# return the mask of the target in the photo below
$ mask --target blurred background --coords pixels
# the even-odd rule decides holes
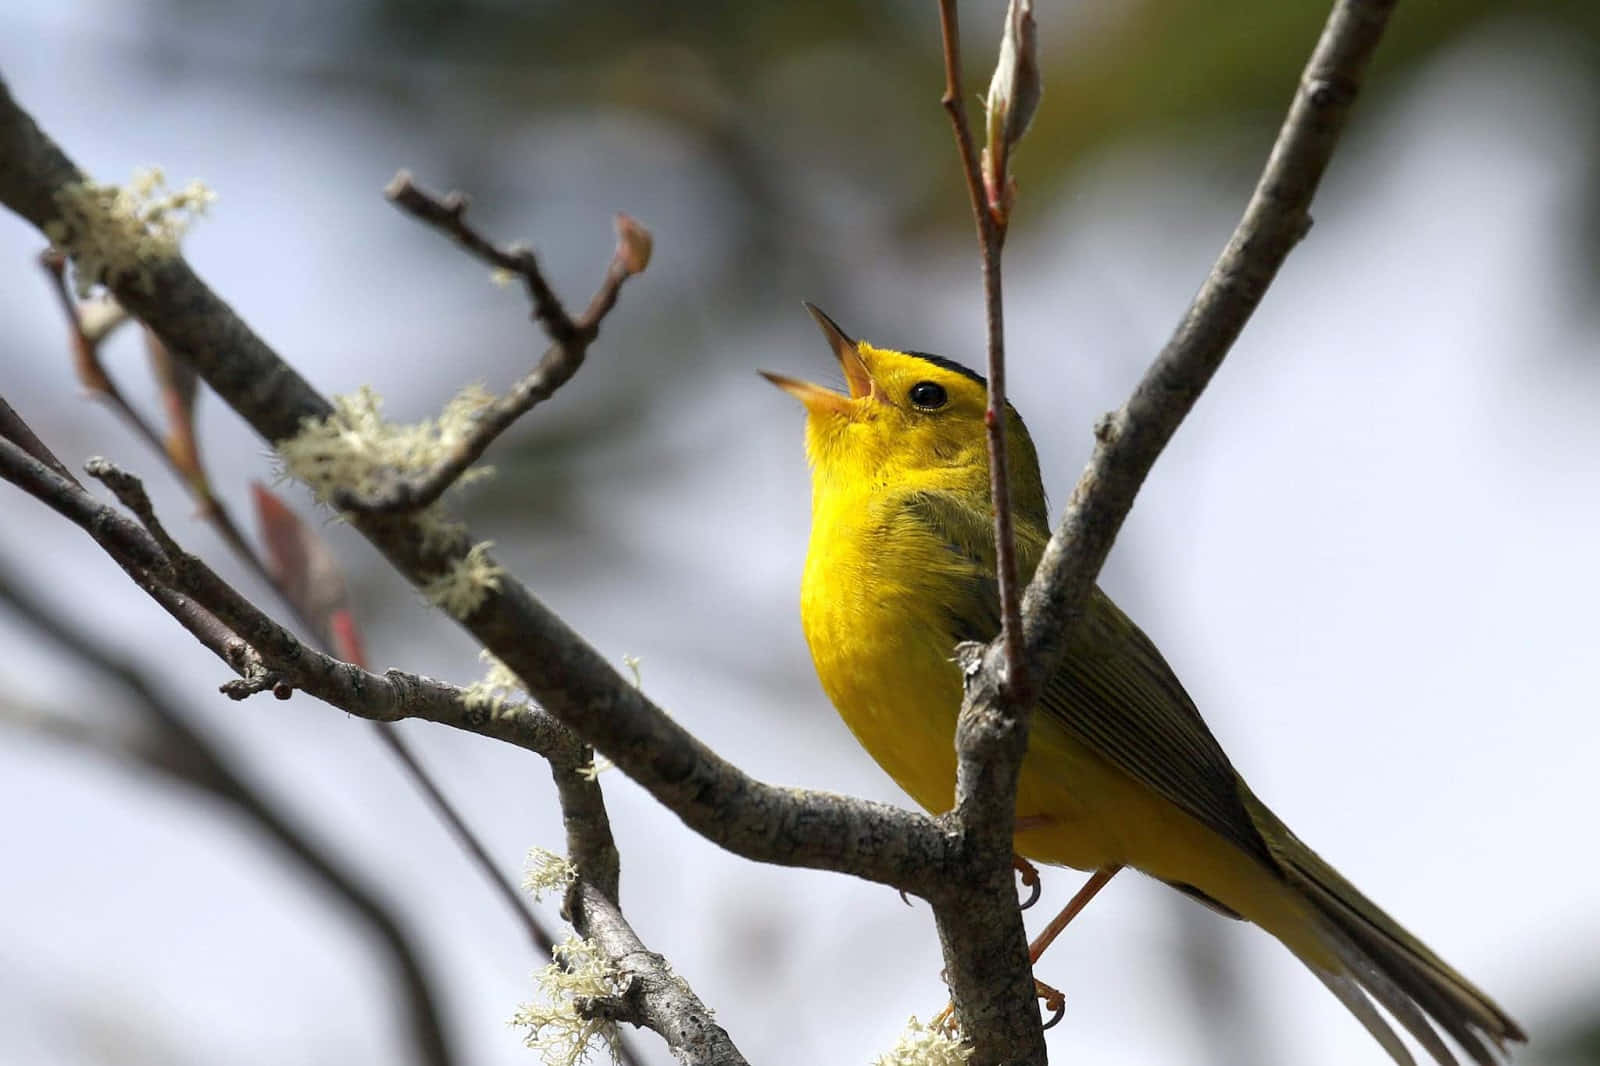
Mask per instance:
[[[176,185],[201,177],[221,199],[185,245],[195,267],[325,394],[375,386],[395,419],[424,418],[466,382],[503,390],[543,350],[521,294],[385,203],[378,190],[403,165],[427,188],[469,190],[476,224],[498,239],[531,241],[561,294],[581,308],[611,255],[611,212],[626,209],[655,232],[655,261],[625,292],[581,375],[491,451],[499,476],[457,503],[506,564],[606,654],[639,656],[643,687],[705,741],[761,778],[906,802],[849,737],[816,685],[797,619],[810,502],[796,405],[755,376],[757,367],[828,379],[834,365],[799,303],[809,298],[865,339],[982,361],[981,297],[971,226],[943,111],[935,6],[457,0],[20,0],[0,10],[0,75],[45,128],[102,182],[158,163]],[[1504,1004],[1535,1038],[1525,1062],[1600,1063],[1600,861],[1591,845],[1600,721],[1595,690],[1600,373],[1595,314],[1600,7],[1577,0],[1401,4],[1301,246],[1141,496],[1102,581],[1165,650],[1251,785],[1326,858]],[[413,1061],[393,976],[362,927],[236,813],[142,768],[13,726],[0,728],[0,1061],[57,1065]],[[1119,402],[1170,330],[1238,216],[1327,9],[1321,3],[1041,4],[1046,98],[1016,164],[1022,191],[1007,258],[1011,390],[1040,444],[1047,485],[1064,500],[1090,448],[1093,418]],[[533,1062],[507,1021],[542,961],[362,723],[304,698],[229,703],[215,692],[226,676],[86,541],[33,501],[1,489],[0,569],[97,641],[133,659],[310,834],[393,906],[433,970],[463,1063]],[[722,855],[615,773],[603,778],[623,858],[624,906],[642,937],[688,979],[755,1063],[866,1063],[945,1001],[928,908],[844,877],[756,866]],[[1327,1066],[1384,1060],[1357,1023],[1271,939],[1132,876],[1101,897],[1039,968],[1069,999],[1050,1046],[1062,1062]],[[70,464],[104,453],[145,476],[178,535],[267,602],[145,447],[74,381],[59,310],[33,259],[41,238],[11,215],[0,220],[1,392]],[[549,775],[526,753],[435,726],[400,727],[512,875],[530,846],[562,846]],[[373,661],[464,682],[481,674],[474,646],[354,537],[283,489],[340,555]],[[127,691],[44,640],[23,616],[0,609],[4,701],[115,725],[130,721]],[[273,467],[260,440],[209,397],[199,420],[214,483],[239,515]],[[970,88],[985,86],[1004,4],[964,4]],[[136,405],[158,403],[137,338],[129,332],[105,356]],[[1043,915],[1071,896],[1080,875],[1047,871]]]

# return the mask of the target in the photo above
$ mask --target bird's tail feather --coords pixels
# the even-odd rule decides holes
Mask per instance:
[[[1355,979],[1346,974],[1323,968],[1307,961],[1308,967],[1347,1008],[1373,1037],[1388,1053],[1398,1066],[1416,1066],[1408,1049],[1376,1009]]]
[[[1298,839],[1258,802],[1250,803],[1252,816],[1276,823],[1267,838],[1285,880],[1310,907],[1320,927],[1322,946],[1338,960],[1338,969],[1328,969],[1324,960],[1302,959],[1402,1066],[1412,1066],[1412,1061],[1394,1033],[1375,1012],[1371,1001],[1376,1001],[1418,1041],[1441,1066],[1455,1066],[1456,1060],[1435,1029],[1443,1030],[1478,1066],[1495,1066],[1504,1058],[1507,1041],[1526,1041],[1523,1031],[1500,1007],[1406,931]]]

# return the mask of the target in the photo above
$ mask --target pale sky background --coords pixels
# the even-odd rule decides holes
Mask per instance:
[[[1361,109],[1315,208],[1316,224],[1140,497],[1103,582],[1165,650],[1243,774],[1299,834],[1541,1038],[1600,987],[1600,864],[1592,840],[1600,700],[1595,695],[1600,362],[1572,218],[1596,114],[1577,58],[1558,37],[1489,28],[1428,63],[1384,108]],[[532,418],[574,421],[607,389],[652,388],[679,363],[701,378],[645,404],[642,424],[577,461],[575,519],[543,537],[539,499],[528,499],[525,522],[483,524],[508,566],[609,656],[638,655],[645,689],[698,735],[760,778],[905,802],[845,732],[814,681],[797,618],[809,499],[797,410],[753,371],[825,374],[828,356],[792,291],[782,316],[738,320],[701,287],[716,255],[717,184],[693,154],[645,122],[551,120],[496,146],[501,185],[527,194],[477,208],[490,232],[533,239],[569,301],[582,304],[610,252],[609,212],[625,208],[655,230],[657,259],[632,285],[578,380]],[[377,386],[398,418],[421,417],[471,379],[502,389],[536,343],[520,296],[383,203],[377,190],[401,164],[440,189],[449,153],[397,111],[379,115],[338,97],[289,109],[224,70],[253,43],[173,36],[172,53],[222,48],[221,65],[160,71],[136,60],[124,5],[68,0],[0,12],[0,69],[14,93],[85,168],[107,181],[159,162],[176,184],[201,176],[221,198],[186,246],[196,268],[322,391]],[[75,752],[0,731],[0,1061],[29,1064],[410,1062],[384,973],[344,919],[234,823],[181,790]],[[258,777],[397,901],[444,977],[450,1024],[470,1063],[535,1063],[506,1024],[538,965],[495,900],[359,722],[304,697],[231,704],[214,692],[226,676],[62,521],[4,488],[0,556],[25,568],[100,634],[146,659]],[[866,1063],[945,1000],[928,908],[842,876],[755,866],[719,853],[614,771],[604,781],[623,858],[624,906],[638,933],[693,984],[753,1063]],[[1198,129],[1192,139],[1123,143],[1086,161],[1058,200],[1032,204],[1008,251],[1011,389],[1038,442],[1053,500],[1064,500],[1087,453],[1093,415],[1116,405],[1163,340],[1233,223],[1246,191],[1221,165],[1238,138]],[[1038,972],[1068,994],[1067,1020],[1049,1035],[1057,1059],[1101,1064],[1381,1063],[1385,1056],[1314,979],[1263,933],[1213,916],[1152,882],[1125,876],[1083,915]],[[33,265],[40,238],[8,214],[0,223],[1,392],[70,463],[102,452],[145,474],[178,536],[219,563],[224,554],[150,456],[72,382],[56,308]],[[863,338],[978,361],[982,320],[971,249],[862,239],[826,309]],[[529,754],[414,722],[402,727],[508,871],[561,839],[549,777]],[[479,674],[471,642],[394,580],[355,536],[327,528],[353,579],[374,660],[464,682]],[[72,707],[103,691],[0,616],[7,693]],[[271,476],[263,446],[210,397],[201,417],[214,479],[243,514],[248,479]],[[1186,957],[1216,943],[1241,993],[1231,1043],[1205,1024]],[[674,303],[715,339],[689,363],[652,316]],[[130,337],[110,361],[139,397],[151,394]],[[1081,875],[1053,871],[1038,915],[1065,902]],[[670,1062],[659,1040],[642,1034],[650,1062]]]

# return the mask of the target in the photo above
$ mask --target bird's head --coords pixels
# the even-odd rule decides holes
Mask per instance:
[[[989,495],[986,426],[987,387],[984,379],[960,364],[938,356],[880,348],[852,339],[826,314],[807,304],[843,370],[847,393],[766,371],[764,377],[801,401],[807,410],[806,447],[818,495],[842,488],[923,488]],[[1045,503],[1035,449],[1019,414],[1007,403],[1006,422],[1012,502],[1019,519],[1046,523]]]

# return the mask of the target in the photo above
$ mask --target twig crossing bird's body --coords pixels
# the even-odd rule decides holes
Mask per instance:
[[[1378,1002],[1444,1065],[1456,1061],[1433,1027],[1444,1029],[1473,1060],[1486,1066],[1523,1032],[1501,1009],[1374,905],[1295,837],[1245,786],[1156,646],[1096,588],[1056,670],[1043,687],[1018,785],[1016,851],[1029,858],[1091,871],[1133,866],[1274,935],[1312,970],[1402,1065],[1413,1060],[1372,1004]],[[920,805],[936,813],[952,807],[957,761],[953,742],[963,683],[951,651],[959,641],[992,639],[1000,629],[981,378],[947,359],[859,345],[813,308],[844,370],[850,395],[776,375],[766,375],[807,406],[806,446],[813,473],[813,525],[802,590],[802,621],[822,686],[862,745]],[[1031,576],[1050,534],[1036,453],[1019,416],[1007,409],[1007,434],[1018,561],[1022,580]]]

